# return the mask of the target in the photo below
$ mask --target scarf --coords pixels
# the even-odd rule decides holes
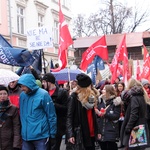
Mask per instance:
[[[4,101],[0,102],[0,124],[4,123],[7,118],[8,118],[9,114],[7,113],[5,113],[8,108],[10,107],[10,104],[9,100]]]

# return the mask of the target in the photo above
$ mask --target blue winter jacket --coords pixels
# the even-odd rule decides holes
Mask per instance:
[[[27,87],[32,91],[26,94],[24,91],[20,94],[20,115],[22,127],[21,135],[22,133],[22,139],[26,141],[35,140],[37,140],[50,137],[54,138],[56,133],[56,127],[57,129],[56,123],[56,119],[57,121],[54,105],[50,96],[47,91],[39,87],[36,83],[36,81],[33,75],[31,74],[25,74],[21,76],[18,82],[18,83]]]

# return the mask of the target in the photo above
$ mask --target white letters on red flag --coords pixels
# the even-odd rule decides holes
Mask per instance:
[[[141,74],[141,78],[143,78],[148,79],[150,75],[150,63],[149,54],[145,46],[146,45],[143,45],[144,51],[144,58],[143,69]]]
[[[96,55],[97,55],[103,59],[104,60],[108,60],[108,52],[106,42],[105,36],[102,37],[88,48],[82,55],[82,58],[80,68],[81,70],[86,71],[86,70],[88,66],[93,60],[95,56]]]
[[[61,7],[60,0],[59,1],[59,45],[58,54],[59,68],[54,69],[50,69],[54,72],[55,72],[59,71],[67,66],[67,61],[68,59],[67,54],[68,56],[67,52],[68,48],[72,43],[73,45],[73,43],[68,27],[64,18],[64,16],[62,12]]]
[[[141,79],[140,76],[141,73],[140,70],[139,60],[137,60],[137,64],[136,75],[136,79],[139,80]]]

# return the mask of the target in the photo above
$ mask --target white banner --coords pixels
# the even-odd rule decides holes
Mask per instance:
[[[44,27],[35,28],[27,30],[27,46],[29,50],[33,50],[46,48],[53,47],[52,36],[51,37],[51,32],[50,28],[46,27],[42,26]]]

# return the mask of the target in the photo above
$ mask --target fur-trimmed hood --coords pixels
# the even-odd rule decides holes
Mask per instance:
[[[116,97],[113,101],[114,105],[117,106],[122,104],[123,103],[120,97]]]
[[[111,96],[110,98],[106,100],[106,97],[104,95],[100,95],[98,99],[98,101],[100,104],[103,100],[105,104],[106,102],[106,106],[107,105],[113,104],[112,103],[116,106],[123,104],[123,103],[120,96],[116,97],[114,96],[116,95]]]

